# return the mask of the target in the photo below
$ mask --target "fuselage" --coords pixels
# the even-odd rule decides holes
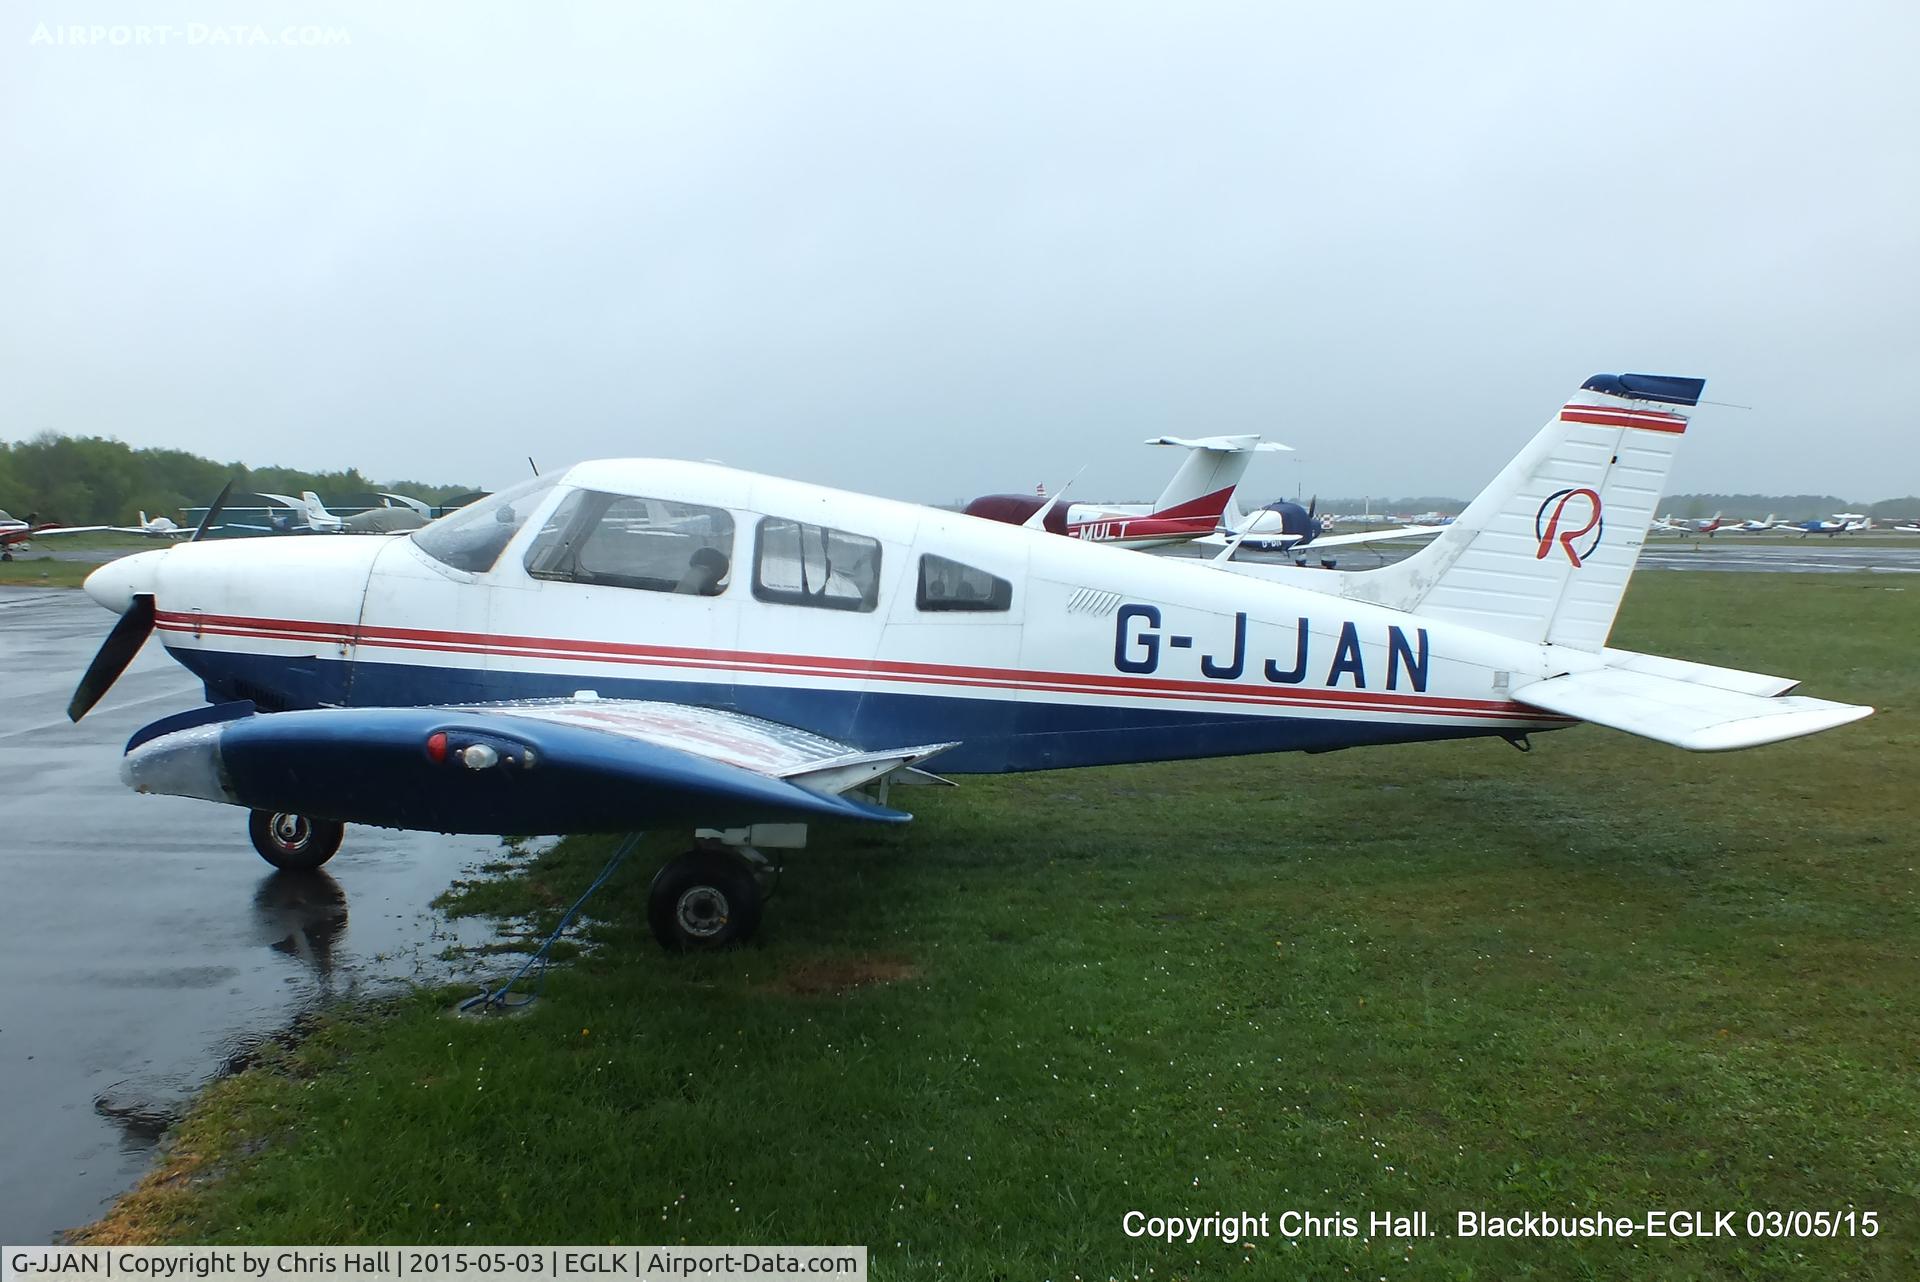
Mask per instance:
[[[1042,517],[1046,531],[1076,539],[1141,550],[1189,542],[1215,532],[1232,491],[1231,487],[1185,504],[1158,510],[1147,505],[1056,503]],[[1031,495],[984,495],[965,506],[966,515],[1020,526],[1048,505],[1047,498]]]
[[[1548,649],[1310,589],[951,513],[707,465],[660,459],[584,463],[400,538],[206,542],[133,557],[88,584],[95,597],[121,608],[135,591],[155,596],[157,630],[171,655],[202,678],[212,700],[251,699],[264,709],[477,703],[594,691],[604,698],[642,698],[737,710],[864,747],[959,741],[938,763],[943,772],[995,772],[1489,735],[1516,736],[1569,723],[1507,699],[1506,690],[1558,670]],[[614,573],[580,539],[600,538],[629,562]],[[705,548],[718,578],[673,577]],[[596,511],[599,525],[580,526],[572,513]]]

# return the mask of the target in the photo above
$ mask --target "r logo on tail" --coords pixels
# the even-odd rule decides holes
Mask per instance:
[[[1539,542],[1536,559],[1545,559],[1557,541],[1574,568],[1580,568],[1584,558],[1593,553],[1603,535],[1602,502],[1595,489],[1581,487],[1562,490],[1550,495],[1540,506],[1536,514],[1536,532]],[[1573,529],[1572,524],[1584,510],[1585,523]],[[1591,534],[1584,547],[1577,547],[1575,542]],[[1585,502],[1575,504],[1571,517],[1566,509],[1578,499]]]

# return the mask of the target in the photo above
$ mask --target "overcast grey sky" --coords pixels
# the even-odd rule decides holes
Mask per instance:
[[[1139,443],[1147,434],[1262,431],[1299,452],[1255,461],[1249,494],[1473,494],[1588,373],[1621,370],[1706,376],[1709,397],[1754,408],[1702,407],[1673,477],[1673,490],[1825,491],[1867,500],[1920,491],[1909,382],[1920,350],[1920,9],[1908,3],[1575,5],[881,4],[228,4],[207,0],[24,0],[0,28],[0,437],[57,429],[246,460],[497,486],[581,457],[666,453],[933,502],[1060,481],[1086,466],[1076,497],[1151,497],[1176,460]]]

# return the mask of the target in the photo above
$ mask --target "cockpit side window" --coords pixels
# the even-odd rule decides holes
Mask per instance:
[[[524,560],[528,575],[538,579],[702,596],[720,595],[730,582],[734,527],[732,517],[722,509],[658,499],[575,490],[560,503],[530,547]]]
[[[758,525],[753,593],[761,601],[868,613],[876,609],[882,548],[878,540],[849,532],[767,516]]]
[[[455,569],[479,575],[492,569],[501,553],[553,485],[555,478],[534,478],[488,496],[433,521],[409,536],[424,553]]]
[[[916,605],[919,610],[929,612],[1005,612],[1011,608],[1012,586],[1009,581],[958,561],[932,554],[925,554],[920,559]]]

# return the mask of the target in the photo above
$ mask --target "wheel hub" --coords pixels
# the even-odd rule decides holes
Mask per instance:
[[[729,920],[729,905],[725,896],[718,888],[711,886],[695,886],[684,892],[676,903],[676,915],[678,923],[687,934],[699,938],[711,938],[724,930]]]
[[[290,851],[298,849],[306,844],[311,835],[311,825],[304,816],[278,812],[271,821],[271,831],[276,841]]]

